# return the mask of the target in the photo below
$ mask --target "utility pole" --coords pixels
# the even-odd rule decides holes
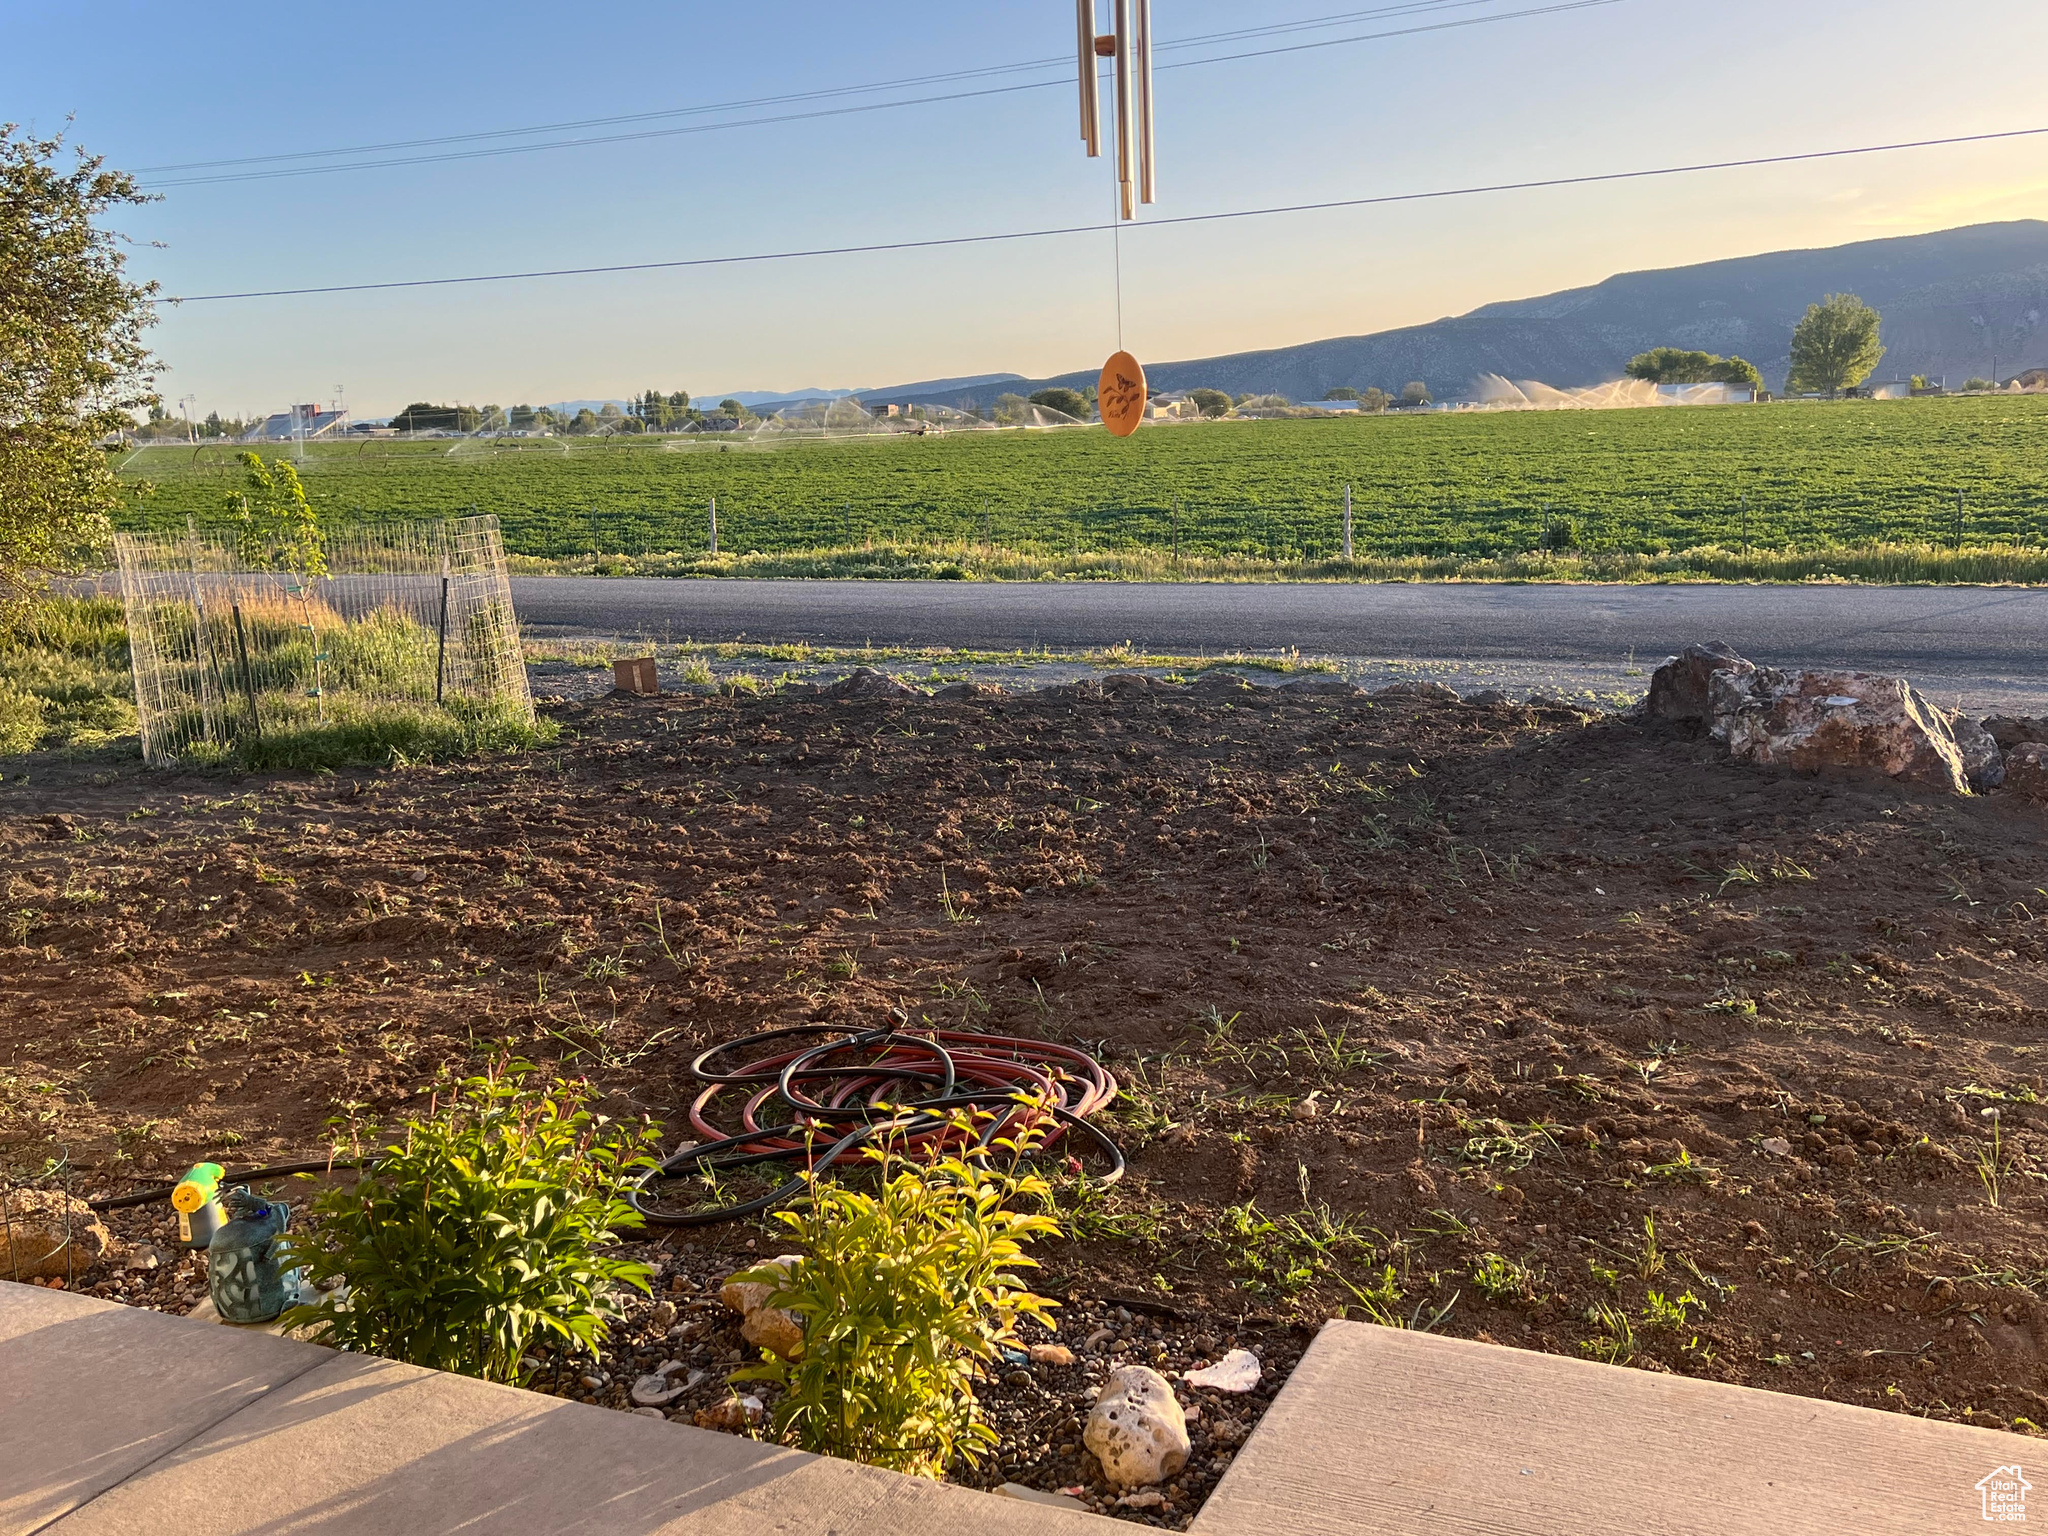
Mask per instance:
[[[1348,482],[1344,489],[1344,498],[1342,540],[1342,550],[1343,558],[1347,563],[1353,559],[1353,528],[1352,487]]]

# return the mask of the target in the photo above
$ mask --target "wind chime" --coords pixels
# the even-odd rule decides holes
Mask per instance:
[[[1143,368],[1121,343],[1120,224],[1136,218],[1136,204],[1156,202],[1156,161],[1153,126],[1153,81],[1150,0],[1111,0],[1115,29],[1109,34],[1096,34],[1096,0],[1076,0],[1081,137],[1091,158],[1102,153],[1097,58],[1114,59],[1118,208],[1117,299],[1118,348],[1105,364],[1098,380],[1098,408],[1106,428],[1122,438],[1134,433],[1145,414],[1147,391]]]

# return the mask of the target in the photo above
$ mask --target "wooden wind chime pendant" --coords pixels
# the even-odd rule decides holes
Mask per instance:
[[[1147,388],[1143,368],[1128,351],[1118,351],[1105,363],[1098,380],[1098,408],[1105,426],[1114,436],[1127,437],[1135,432],[1145,415]]]

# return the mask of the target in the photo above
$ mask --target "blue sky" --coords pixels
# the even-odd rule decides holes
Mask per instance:
[[[1158,118],[1163,216],[2048,124],[2037,88],[2048,6],[2022,0],[1624,0],[1610,5],[1161,73]],[[133,168],[286,153],[681,108],[1066,55],[1074,28],[1066,0],[918,7],[806,3],[622,8],[69,5],[0,4],[0,114],[48,131],[72,113],[76,141]],[[164,201],[126,217],[136,268],[176,294],[641,261],[1096,222],[1110,210],[1110,161],[1082,157],[1071,84],[1053,88],[720,132],[344,173],[166,188]],[[369,415],[421,398],[508,403],[630,393],[872,385],[1003,369],[1037,375],[1095,364],[1115,346],[1110,236],[1095,234],[1007,245],[483,286],[167,308],[156,335],[168,394],[226,414],[334,396]],[[2048,139],[1798,166],[1124,233],[1124,340],[1142,358],[1165,360],[1377,330],[1647,267],[2048,213]],[[1359,12],[1362,0],[1154,0],[1159,40]],[[1214,48],[1222,52],[1535,9],[1546,0],[1437,1],[1434,9]]]

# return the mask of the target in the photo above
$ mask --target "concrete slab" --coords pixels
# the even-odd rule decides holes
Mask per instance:
[[[63,1292],[0,1281],[0,1534],[22,1536],[41,1529],[326,1359],[333,1352],[307,1344],[244,1334]]]
[[[1999,1469],[2036,1460],[2032,1442],[2012,1435],[1804,1398],[1349,1322],[1327,1324],[1192,1525],[1196,1533],[1304,1536],[1644,1536],[1941,1536],[1985,1529],[1979,1481]]]
[[[13,1285],[0,1307],[10,1337],[0,1344],[0,1495],[9,1499],[7,1532],[123,1536],[139,1531],[404,1536],[604,1532],[608,1536],[734,1536],[885,1532],[927,1536],[970,1530],[990,1536],[1062,1536],[1102,1529],[1100,1517],[1009,1499],[372,1358]]]

